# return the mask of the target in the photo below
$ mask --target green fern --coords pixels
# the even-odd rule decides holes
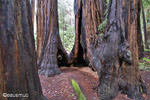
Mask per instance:
[[[78,84],[75,80],[72,80],[72,85],[74,89],[74,91],[75,91],[78,98],[78,100],[86,100],[86,98],[82,92]]]

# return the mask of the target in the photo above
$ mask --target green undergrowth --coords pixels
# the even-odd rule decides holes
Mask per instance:
[[[139,65],[140,63],[140,69],[143,70],[150,71],[150,58],[147,58],[145,57],[141,59]]]
[[[86,98],[82,92],[80,88],[78,83],[74,80],[72,80],[72,85],[76,94],[78,98],[78,100],[86,100]]]
[[[144,49],[144,51],[149,52],[150,52],[150,49]]]

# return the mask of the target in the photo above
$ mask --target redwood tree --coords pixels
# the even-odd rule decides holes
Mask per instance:
[[[32,14],[30,0],[0,0],[0,100],[10,100],[10,98],[5,98],[3,97],[3,93],[14,94],[24,94],[28,93],[30,97],[26,98],[11,98],[11,100],[45,100],[45,98],[43,97],[39,78],[38,73],[36,61],[35,47],[34,40],[32,22]]]
[[[87,49],[86,36],[85,27],[84,29],[85,23],[82,21],[84,21],[83,16],[84,12],[83,14],[83,5],[85,5],[85,3],[89,1],[86,0],[74,0],[74,5],[75,21],[75,41],[74,46],[70,54],[69,64],[70,63],[76,65],[83,65],[81,66],[85,65],[85,66],[89,64],[89,61],[87,55]],[[87,8],[90,8],[88,9],[92,10],[92,15],[93,19],[91,25],[92,26],[94,27],[94,33],[92,34],[99,34],[98,29],[98,27],[101,23],[104,18],[105,7],[104,4],[105,6],[105,1],[103,0],[94,0],[89,2],[92,4],[87,5],[86,9]]]
[[[143,3],[142,4],[142,14],[143,22],[144,30],[144,34],[145,46],[146,49],[149,49],[148,38],[147,30],[146,25],[145,13]]]
[[[142,93],[146,93],[146,88],[144,83],[141,77],[138,62],[138,56],[139,58],[138,51],[137,36],[139,28],[138,24],[139,19],[138,21],[139,10],[138,12],[139,4],[140,0],[128,0],[130,1],[122,0],[110,0],[110,7],[108,11],[108,19],[106,31],[103,38],[102,39],[99,35],[99,31],[97,29],[99,24],[101,23],[100,14],[98,10],[95,10],[97,6],[97,0],[75,0],[75,5],[76,27],[76,38],[75,45],[72,52],[71,51],[70,57],[72,57],[74,61],[78,62],[78,60],[81,61],[87,60],[97,71],[99,76],[99,80],[98,93],[100,97],[100,100],[109,100],[114,98],[120,90],[123,93],[136,100],[143,100]]]
[[[126,21],[128,21],[127,27],[128,25],[128,30],[125,34],[127,38],[125,38],[129,41],[130,49],[132,53],[132,65],[129,66],[125,64],[122,65],[120,74],[120,85],[123,91],[122,92],[127,94],[130,97],[136,100],[143,100],[142,95],[142,93],[146,93],[146,89],[144,81],[142,80],[139,68],[139,64],[138,56],[139,58],[138,51],[138,45],[137,38],[139,27],[138,25],[140,20],[139,19],[138,14],[139,16],[139,9],[138,9],[140,5],[138,4],[142,1],[138,0],[129,0],[127,3],[126,0],[122,0],[121,4],[122,4],[121,10],[122,9],[123,11],[127,10],[128,13],[125,14],[129,17],[127,18],[129,19],[122,17],[124,19],[124,23]],[[121,13],[121,16],[124,16],[124,13]],[[127,6],[128,4],[128,8]]]
[[[59,34],[58,16],[57,5],[57,0],[39,0],[38,3],[38,33],[37,37],[38,43],[37,48],[38,53],[39,61],[38,63],[41,69],[40,72],[40,74],[47,76],[52,76],[60,73],[61,72],[59,68],[58,67],[60,66],[67,65],[68,60],[67,62],[68,57],[67,53],[63,47],[62,44]]]
[[[99,81],[98,92],[101,100],[109,100],[114,98],[120,90],[123,93],[136,100],[143,100],[142,93],[146,93],[146,88],[144,83],[141,77],[138,62],[138,49],[137,36],[139,29],[139,18],[137,17],[139,14],[139,4],[140,0],[110,0],[110,7],[108,11],[108,15],[106,31],[103,38],[99,36],[98,26],[102,23],[103,14],[99,13],[101,12],[99,8],[100,4],[97,2],[100,0],[75,0],[75,25],[76,35],[75,44],[73,49],[68,58],[68,57],[62,45],[58,32],[58,25],[57,4],[57,0],[44,0],[43,7],[43,13],[42,11],[43,17],[43,28],[44,40],[42,45],[41,54],[41,64],[40,62],[41,69],[41,73],[47,76],[51,76],[60,73],[60,69],[58,68],[59,62],[63,61],[66,63],[62,65],[69,63],[78,64],[86,64],[86,66],[89,62],[91,66],[96,69],[99,76]]]
[[[138,48],[138,52],[139,58],[142,58],[144,55],[144,43],[142,37],[141,24],[140,17],[141,13],[140,15],[141,11],[141,8],[142,0],[139,1],[141,2],[138,2],[138,10],[137,17],[138,15],[137,22],[137,28],[138,26],[137,31],[138,31],[137,34],[137,38]]]

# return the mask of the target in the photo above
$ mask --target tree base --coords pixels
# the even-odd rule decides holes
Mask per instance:
[[[114,79],[116,78],[111,76],[113,75],[106,75],[106,73],[101,76],[103,77],[100,77],[100,81],[98,82],[100,82],[98,88],[98,90],[99,100],[111,100],[117,96],[119,91],[118,83],[117,79]]]
[[[143,92],[144,94],[146,90],[145,85],[144,87],[141,85],[136,85],[133,84],[129,85],[125,88],[121,90],[125,95],[126,93],[128,97],[134,100],[144,100],[146,99],[142,96]]]
[[[61,73],[61,70],[59,69],[57,65],[52,66],[54,67],[50,66],[49,68],[44,68],[40,70],[39,74],[42,75],[46,76],[47,77],[51,77],[57,75]]]
[[[40,100],[48,100],[46,97],[42,95]]]

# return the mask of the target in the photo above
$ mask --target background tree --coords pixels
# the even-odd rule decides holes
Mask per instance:
[[[138,24],[137,23],[138,27],[137,25],[138,29],[137,27],[138,30],[137,35],[138,49],[138,53],[140,60],[143,56],[144,58],[144,44],[142,36],[141,23],[141,19],[140,18],[141,12],[142,0],[139,1],[141,2],[138,2],[138,19],[137,17],[138,22],[137,20]],[[127,22],[126,25],[128,25]]]
[[[143,11],[141,13],[141,19],[142,33],[143,41],[146,41],[144,43],[145,47],[147,46],[145,45],[150,46],[150,30],[149,32],[150,26],[150,5],[149,7],[150,3],[150,0],[142,0],[142,3],[143,7],[141,7]],[[143,17],[145,20],[145,21],[144,23]],[[145,29],[146,33],[144,31]],[[144,13],[144,17],[143,15]],[[145,23],[145,25],[143,24]],[[147,50],[146,48],[145,50]]]
[[[145,48],[148,49],[149,49],[148,40],[148,36],[146,26],[145,13],[143,3],[142,4],[142,16],[143,20],[144,32],[145,45]]]
[[[83,9],[82,4],[83,6],[86,2],[86,0],[76,0],[74,1],[74,5],[75,21],[75,40],[73,48],[70,54],[70,62],[74,64],[75,65],[88,65],[89,63],[89,61],[87,55],[87,48],[85,28],[84,29],[85,23],[83,17]],[[92,23],[94,24],[90,24],[94,27],[94,33],[92,34],[96,34],[100,33],[98,31],[98,27],[100,23],[101,23],[104,16],[103,14],[105,14],[100,12],[104,12],[104,9],[102,9],[103,7],[101,9],[100,5],[104,5],[99,3],[101,3],[101,0],[94,0],[96,1],[92,1],[91,4],[86,7],[93,11],[92,15],[93,17]],[[103,1],[102,3],[104,3]]]
[[[8,98],[4,98],[2,94],[4,93],[23,94],[29,93],[29,97],[27,98],[11,98],[11,100],[21,100],[25,99],[30,100],[45,100],[47,99],[43,97],[39,78],[38,73],[36,61],[35,47],[34,40],[33,32],[32,19],[32,14],[30,0],[0,0],[0,99],[3,100],[8,100]]]
[[[57,0],[43,0],[41,1],[39,0],[40,4],[39,5],[40,7],[38,8],[41,15],[38,16],[38,23],[42,23],[37,25],[39,26],[37,27],[42,27],[41,31],[38,31],[38,33],[37,38],[41,38],[39,37],[38,36],[42,36],[43,40],[37,39],[40,40],[38,43],[41,42],[40,44],[43,46],[39,47],[36,48],[41,49],[40,53],[41,51],[39,62],[39,66],[41,67],[40,74],[47,76],[52,76],[61,72],[59,68],[58,67],[60,66],[67,65],[67,61],[68,57],[67,53],[63,47],[59,34],[58,14],[57,4]],[[41,20],[40,18],[41,16]]]

